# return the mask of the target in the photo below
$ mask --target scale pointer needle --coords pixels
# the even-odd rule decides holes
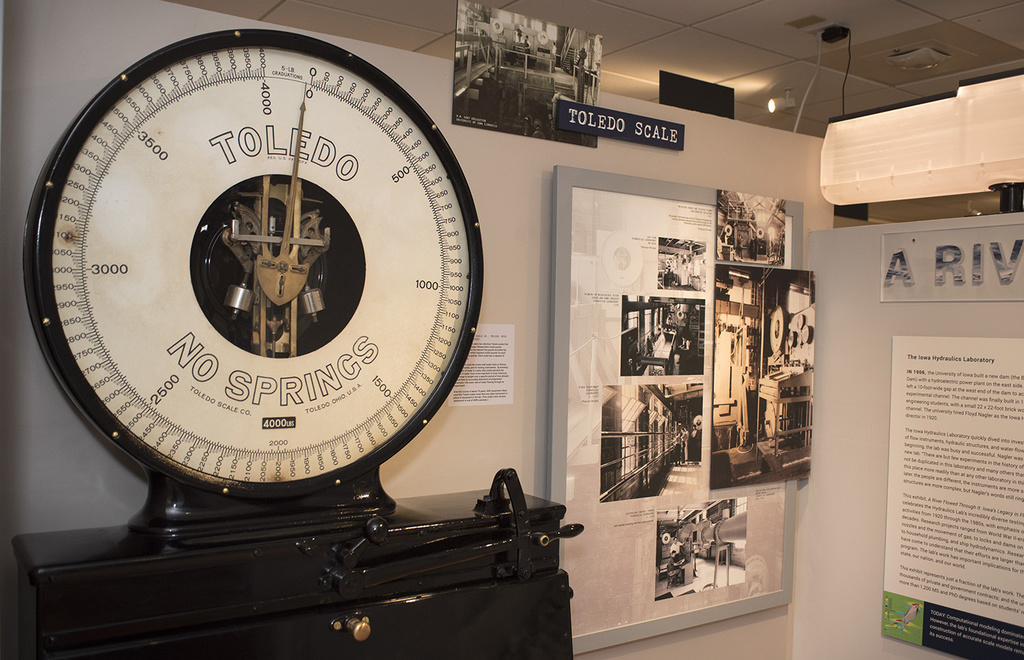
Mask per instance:
[[[289,196],[282,242],[279,254],[282,257],[290,252],[290,245],[295,218],[298,213],[297,207],[301,202],[301,196],[298,192],[298,171],[301,152],[302,134],[306,107],[304,99],[299,109],[300,112],[294,148],[294,157],[289,187]]]
[[[299,109],[299,117],[294,146],[293,162],[288,189],[287,205],[281,245],[275,259],[268,244],[264,244],[263,252],[256,265],[256,275],[262,289],[270,300],[276,305],[283,306],[296,298],[305,286],[308,278],[309,268],[299,262],[299,246],[291,244],[297,220],[301,215],[301,183],[298,174],[303,138],[303,130],[306,107],[304,99]]]

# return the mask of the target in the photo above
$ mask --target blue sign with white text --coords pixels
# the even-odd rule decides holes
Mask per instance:
[[[676,123],[578,103],[565,99],[558,99],[557,127],[560,129],[606,137],[674,150],[683,151],[684,125]]]

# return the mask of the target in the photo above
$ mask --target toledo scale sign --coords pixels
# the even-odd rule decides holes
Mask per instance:
[[[559,99],[557,104],[558,120],[557,125],[559,129],[605,137],[679,151],[683,151],[684,125],[667,121],[579,103],[566,99]]]

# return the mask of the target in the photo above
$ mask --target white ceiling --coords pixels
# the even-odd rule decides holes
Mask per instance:
[[[660,69],[734,88],[736,120],[792,131],[808,85],[814,80],[798,125],[799,132],[823,137],[830,117],[955,91],[960,80],[1024,67],[1024,0],[493,0],[484,4],[603,35],[601,91],[657,102]],[[453,57],[457,0],[172,0],[178,3],[281,25],[367,41],[445,58]],[[915,71],[898,70],[884,61],[887,55],[927,45],[953,56],[933,68]],[[850,28],[851,37],[834,44],[821,44],[821,69],[815,77],[820,30],[831,24]],[[797,108],[770,113],[766,110],[769,97],[783,98],[789,87]]]

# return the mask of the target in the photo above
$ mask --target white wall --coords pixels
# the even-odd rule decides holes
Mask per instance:
[[[809,660],[825,657],[843,659],[949,659],[946,654],[917,647],[880,635],[886,501],[892,337],[898,335],[968,337],[1020,337],[1024,321],[1023,303],[880,303],[881,234],[1024,221],[1024,214],[1008,217],[986,217],[814,232],[810,237],[810,266],[816,273],[817,292],[816,323],[814,453],[810,484],[800,502],[794,601],[794,659]]]
[[[445,408],[424,432],[381,470],[385,488],[395,497],[486,489],[497,468],[516,467],[528,492],[547,495],[547,430],[553,170],[555,164],[794,199],[803,202],[807,228],[831,227],[832,211],[817,189],[821,140],[608,95],[600,105],[686,124],[686,150],[681,153],[604,139],[596,150],[450,125],[452,65],[449,61],[347,40],[327,38],[375,64],[403,85],[441,126],[467,175],[479,213],[484,242],[485,288],[481,322],[516,325],[515,405]],[[152,0],[6,0],[4,20],[0,213],[0,308],[7,310],[0,334],[0,416],[7,431],[0,445],[0,539],[20,533],[123,524],[142,503],[146,487],[140,470],[96,433],[74,412],[49,372],[33,336],[22,289],[21,242],[30,196],[44,159],[70,120],[109,79],[143,56],[178,39],[212,30],[251,26],[255,23]],[[587,659],[642,658],[649,660],[698,653],[725,657],[787,659],[791,653],[792,607],[788,606],[588,654]],[[0,600],[4,658],[14,654],[16,568],[8,545],[0,554]]]

